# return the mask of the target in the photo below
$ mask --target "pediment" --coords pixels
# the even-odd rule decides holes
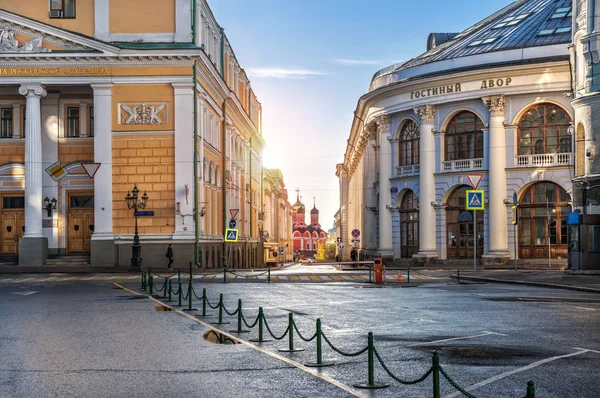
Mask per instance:
[[[23,17],[19,15],[0,10],[0,55],[17,54],[72,53],[116,53],[116,48],[105,43],[86,36],[62,30],[62,29]]]

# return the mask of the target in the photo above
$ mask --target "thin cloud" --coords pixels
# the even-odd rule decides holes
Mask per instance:
[[[251,68],[247,69],[248,73],[252,76],[258,78],[265,78],[288,79],[305,79],[312,76],[319,76],[328,74],[318,71],[311,70],[305,69],[285,68],[267,67],[261,68]]]
[[[379,63],[381,63],[377,60],[367,60],[347,59],[335,59],[334,61],[339,64],[346,65],[375,65]]]

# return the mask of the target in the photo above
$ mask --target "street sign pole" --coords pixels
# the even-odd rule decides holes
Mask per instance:
[[[476,213],[477,215],[477,210],[473,210],[474,230],[474,273],[478,272],[477,271],[477,239],[477,220]]]

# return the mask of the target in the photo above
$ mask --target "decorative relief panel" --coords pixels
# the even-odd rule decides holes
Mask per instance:
[[[8,52],[12,53],[16,52],[35,53],[47,52],[51,52],[51,49],[42,47],[43,37],[37,37],[25,42],[21,43],[15,38],[15,32],[12,30],[4,27],[0,29],[0,52]]]
[[[118,109],[119,119],[119,124],[132,125],[136,125],[151,124],[155,125],[168,123],[168,103],[164,102],[151,102],[147,103],[119,103]]]

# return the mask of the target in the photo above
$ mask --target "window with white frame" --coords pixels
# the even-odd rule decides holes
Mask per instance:
[[[0,108],[0,138],[13,138],[13,108],[11,107],[9,108]]]
[[[49,18],[76,18],[76,0],[50,0],[49,9]]]

